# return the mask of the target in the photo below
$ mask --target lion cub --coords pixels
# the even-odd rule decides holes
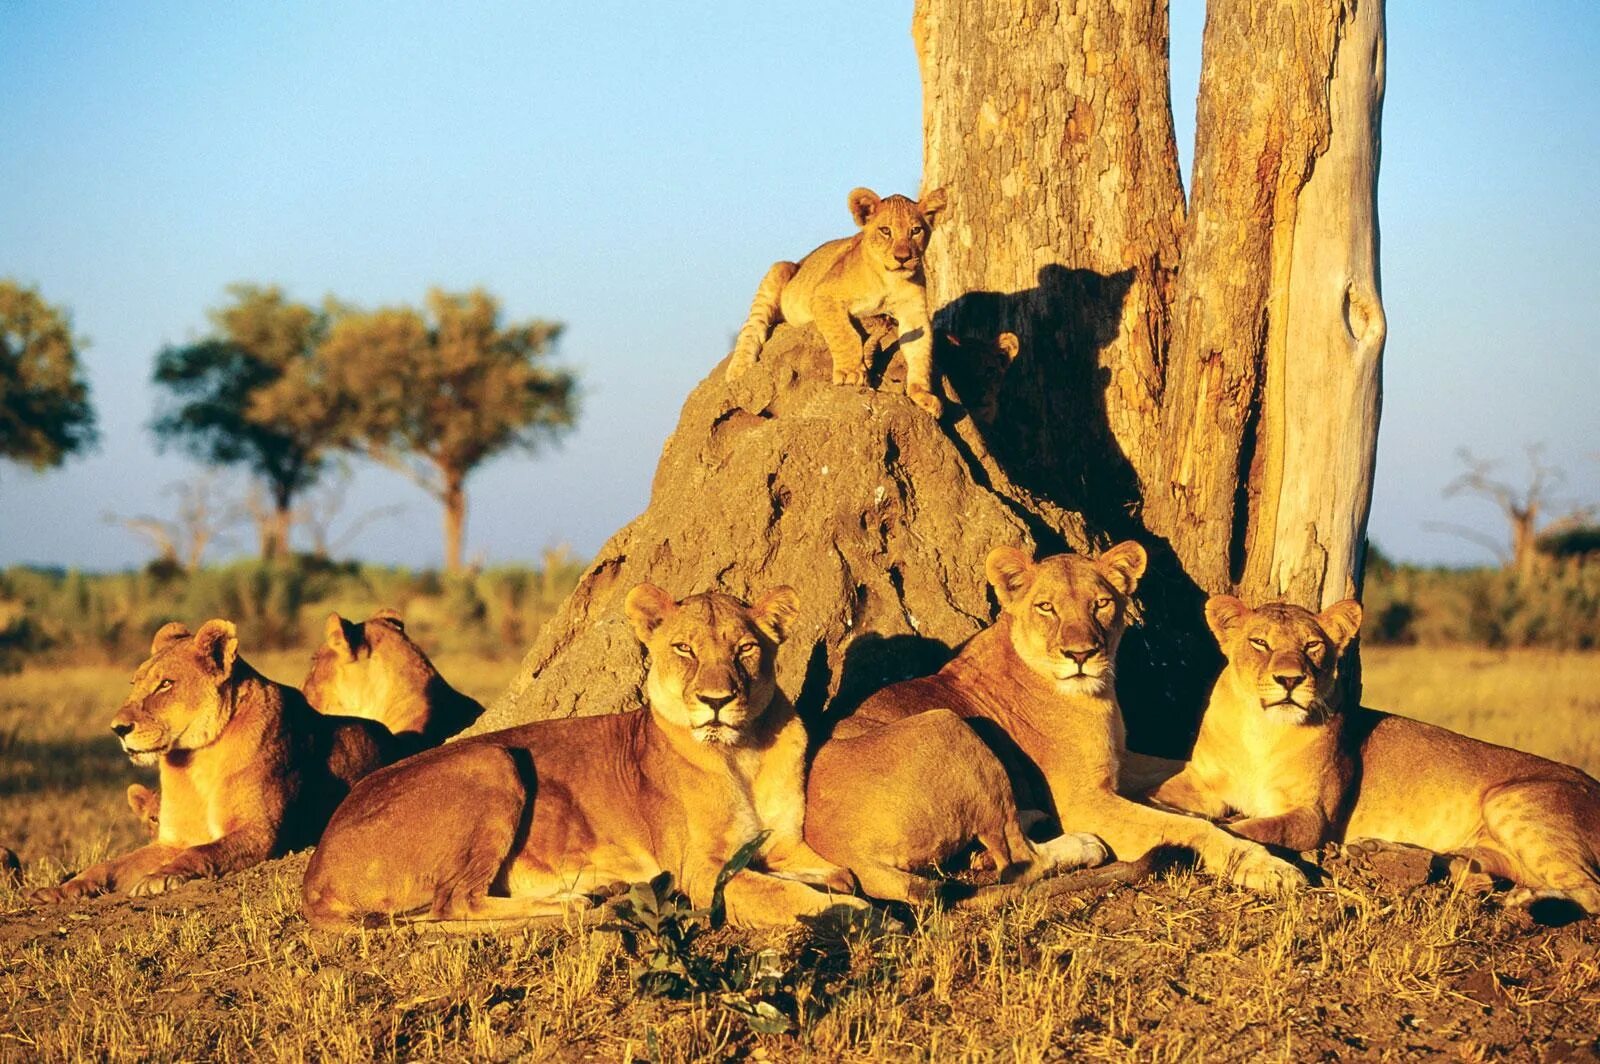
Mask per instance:
[[[315,842],[332,812],[355,780],[397,756],[397,742],[382,726],[367,720],[325,716],[313,711],[297,690],[267,680],[239,657],[235,625],[225,620],[210,620],[192,635],[180,622],[169,623],[156,632],[149,659],[134,672],[131,694],[110,725],[135,765],[159,764],[161,797],[155,841],[128,854],[93,866],[57,886],[33,892],[35,902],[55,902],[115,891],[143,895],[159,893],[187,880],[225,874]]]
[[[776,689],[775,653],[798,609],[790,588],[773,589],[750,606],[721,593],[703,593],[678,602],[654,585],[640,584],[628,594],[625,610],[649,654],[645,707],[613,714],[542,721],[453,743],[373,775],[361,783],[338,811],[309,865],[304,885],[304,913],[318,927],[345,928],[383,921],[426,922],[452,929],[556,917],[587,904],[587,894],[617,881],[638,881],[668,870],[696,904],[707,904],[722,866],[737,848],[764,830],[772,832],[757,865],[734,876],[725,886],[729,916],[738,924],[781,924],[843,904],[862,908],[848,873],[815,853],[803,840],[805,731],[792,706]]]
[[[944,189],[935,189],[916,201],[897,194],[882,199],[869,189],[857,188],[848,195],[848,207],[861,232],[820,245],[798,263],[785,261],[774,264],[760,283],[749,315],[738,336],[727,370],[728,378],[737,378],[755,363],[774,325],[783,320],[800,326],[814,320],[832,356],[834,384],[858,385],[867,383],[871,352],[887,346],[884,336],[875,332],[865,345],[857,323],[867,316],[886,315],[894,320],[907,368],[906,393],[916,404],[937,418],[943,405],[934,392],[932,373],[932,338],[923,271],[923,257],[934,220],[947,204]]]
[[[1339,655],[1359,628],[1363,611],[1353,599],[1338,603],[1319,614],[1285,603],[1251,609],[1235,597],[1215,596],[1206,603],[1206,618],[1228,661],[1212,692],[1189,767],[1154,791],[1153,800],[1215,818],[1236,810],[1249,818],[1229,826],[1237,834],[1302,851],[1328,842],[1366,837],[1464,856],[1485,872],[1520,883],[1517,901],[1560,895],[1600,915],[1600,783],[1575,768],[1460,735],[1438,727],[1362,707],[1344,713],[1330,703]]]
[[[1193,850],[1203,864],[1239,884],[1256,889],[1287,889],[1304,885],[1303,874],[1256,843],[1238,838],[1201,819],[1153,809],[1120,796],[1133,775],[1160,774],[1159,759],[1135,758],[1126,751],[1123,718],[1114,691],[1114,663],[1132,593],[1147,564],[1144,548],[1131,540],[1109,549],[1096,560],[1062,554],[1037,561],[1015,548],[996,548],[986,559],[986,573],[1003,611],[995,623],[970,640],[960,655],[936,675],[891,686],[869,700],[840,728],[888,724],[941,706],[966,720],[1004,765],[1019,808],[1052,814],[1069,840],[1082,833],[1100,838],[1118,859],[1133,862],[1159,847],[1176,846]],[[813,771],[812,794],[822,788]]]

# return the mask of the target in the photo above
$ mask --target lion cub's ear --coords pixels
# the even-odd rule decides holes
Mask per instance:
[[[877,208],[881,202],[880,197],[870,189],[863,187],[857,187],[850,192],[847,200],[849,209],[852,217],[858,226],[864,226],[867,220]]]
[[[331,612],[327,619],[324,630],[324,643],[345,661],[353,661],[355,656],[353,645],[350,637],[352,626],[338,612]]]
[[[985,560],[985,574],[1003,608],[1029,586],[1034,569],[1033,559],[1024,551],[1010,547],[998,547],[991,551]]]
[[[944,188],[939,187],[923,195],[918,204],[919,211],[930,224],[934,223],[936,216],[943,212],[947,206],[947,194]]]
[[[799,597],[797,592],[789,586],[779,586],[768,591],[758,598],[751,608],[752,621],[779,644],[788,638],[794,621],[799,616]]]
[[[233,622],[223,619],[212,619],[203,624],[193,638],[195,647],[214,669],[218,675],[225,677],[231,674],[237,658],[238,642],[236,627]]]
[[[1340,651],[1344,650],[1359,630],[1363,617],[1362,606],[1355,599],[1346,599],[1332,605],[1316,616],[1318,623]]]
[[[1227,635],[1248,617],[1252,611],[1242,600],[1230,595],[1217,595],[1210,597],[1205,606],[1205,614],[1207,625],[1220,644],[1225,642]]]
[[[156,632],[153,638],[150,651],[152,656],[177,642],[192,638],[191,633],[185,624],[178,621],[173,621],[165,624]]]
[[[1146,570],[1148,559],[1145,549],[1137,542],[1130,540],[1115,545],[1100,555],[1096,563],[1102,574],[1124,595],[1130,595]]]
[[[675,600],[665,591],[653,584],[644,581],[629,592],[625,602],[625,611],[640,641],[647,643],[655,630],[677,607]]]

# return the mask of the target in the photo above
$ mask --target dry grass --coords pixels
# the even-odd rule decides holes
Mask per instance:
[[[995,915],[919,913],[909,934],[842,934],[824,927],[764,936],[720,932],[713,941],[774,949],[787,978],[783,1008],[800,1023],[792,1034],[756,1034],[714,999],[679,1003],[635,995],[617,936],[552,930],[461,939],[394,932],[339,936],[310,931],[296,911],[303,855],[147,902],[108,899],[41,912],[24,907],[21,889],[51,881],[65,868],[137,841],[121,792],[136,777],[104,730],[125,679],[111,669],[38,670],[0,679],[0,840],[26,859],[24,884],[0,886],[0,1059],[384,1058],[511,1059],[1032,1060],[1077,1055],[1120,1060],[1230,1059],[1540,1059],[1551,1053],[1593,1052],[1600,991],[1600,934],[1590,920],[1555,929],[1382,860],[1331,860],[1326,885],[1288,900],[1257,898],[1180,869],[1136,887],[1018,905]],[[1445,652],[1467,680],[1447,677],[1440,651],[1384,650],[1367,654],[1367,701],[1584,764],[1595,772],[1594,695],[1600,656]],[[444,659],[440,667],[466,690],[487,697],[505,682],[512,664]],[[297,680],[304,657],[286,654],[257,662],[273,677]]]

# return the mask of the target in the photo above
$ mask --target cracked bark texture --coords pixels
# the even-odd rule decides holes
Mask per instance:
[[[544,627],[511,687],[472,728],[474,734],[535,719],[615,711],[640,705],[646,660],[621,608],[627,591],[647,580],[679,597],[716,588],[749,600],[774,585],[787,584],[799,591],[802,615],[778,656],[779,685],[813,721],[828,703],[845,708],[887,682],[930,672],[993,617],[981,563],[994,545],[1086,547],[1076,516],[1033,499],[1000,470],[969,417],[941,425],[909,401],[892,379],[878,392],[832,386],[830,357],[813,327],[776,329],[756,366],[735,382],[726,381],[720,364],[690,395],[659,462],[647,511],[608,541],[559,613]]]

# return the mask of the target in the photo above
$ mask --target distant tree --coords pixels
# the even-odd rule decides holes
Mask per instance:
[[[481,289],[458,295],[434,288],[427,296],[425,312],[407,306],[343,315],[334,322],[321,349],[321,373],[332,393],[351,395],[356,406],[354,441],[371,455],[413,480],[443,505],[445,569],[452,573],[462,569],[467,477],[487,460],[510,448],[533,450],[573,426],[577,410],[573,373],[546,361],[563,325],[541,320],[503,324],[499,302]]]
[[[279,288],[243,284],[229,287],[230,303],[210,312],[213,334],[191,344],[163,349],[157,357],[153,381],[168,394],[152,426],[161,444],[177,446],[203,463],[243,467],[259,481],[269,503],[259,527],[261,556],[268,561],[287,553],[295,498],[317,482],[329,451],[338,446],[348,426],[351,407],[346,397],[329,389],[319,375],[315,355],[335,308],[320,310],[288,300]]]
[[[170,483],[162,491],[162,495],[177,499],[173,518],[162,518],[147,514],[125,516],[107,512],[103,518],[149,540],[158,552],[157,563],[169,569],[193,572],[200,569],[208,548],[226,543],[225,530],[237,521],[232,509],[223,497],[225,488],[214,471],[207,470],[188,480]]]
[[[1525,482],[1519,486],[1495,474],[1496,461],[1480,458],[1464,447],[1456,453],[1466,469],[1447,485],[1443,495],[1451,497],[1463,494],[1476,496],[1494,504],[1508,523],[1509,550],[1496,539],[1472,529],[1445,523],[1429,523],[1432,529],[1448,532],[1486,547],[1499,558],[1503,566],[1525,577],[1533,575],[1543,540],[1584,525],[1596,515],[1595,506],[1565,507],[1559,517],[1549,518],[1550,511],[1560,505],[1554,494],[1565,481],[1564,471],[1545,462],[1541,445],[1530,443],[1525,449],[1528,470]]]
[[[86,449],[96,441],[95,419],[80,365],[80,349],[84,343],[73,335],[66,312],[45,302],[36,291],[9,279],[0,279],[0,457],[40,470],[61,464],[65,459]]]

